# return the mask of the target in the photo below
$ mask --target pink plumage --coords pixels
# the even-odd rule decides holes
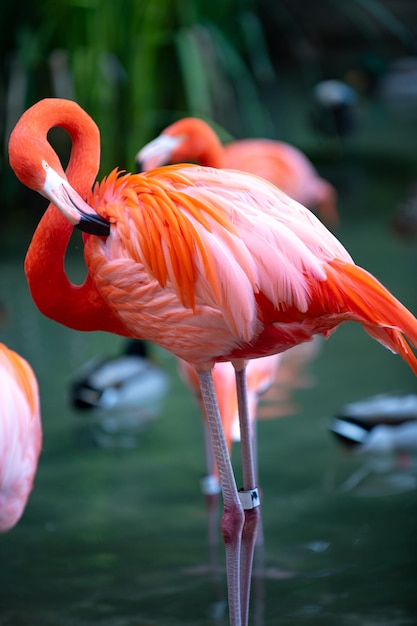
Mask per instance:
[[[0,503],[0,532],[4,532],[10,529],[18,522],[22,515],[32,489],[41,447],[42,437],[38,385],[32,369],[26,360],[13,351],[7,348],[4,344],[0,344]]]

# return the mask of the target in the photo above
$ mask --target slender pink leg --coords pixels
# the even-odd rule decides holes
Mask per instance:
[[[223,513],[221,525],[223,539],[225,546],[230,626],[242,626],[241,617],[240,586],[240,550],[244,516],[225,439],[213,383],[211,371],[207,370],[197,371],[206,415],[210,431],[211,441],[218,469],[223,496]]]
[[[248,623],[250,592],[253,558],[257,535],[257,531],[260,519],[259,496],[256,484],[256,464],[253,446],[253,441],[247,401],[246,376],[246,370],[244,366],[241,370],[236,368],[236,379],[239,417],[241,441],[243,487],[241,491],[241,500],[243,505],[245,519],[242,533],[241,554],[241,599],[242,625],[244,626]]]
[[[260,508],[260,517],[257,531],[252,576],[252,590],[251,594],[252,602],[252,620],[254,625],[261,626],[265,623],[265,597],[264,574],[265,567],[264,548],[264,537],[262,517],[262,503]],[[253,420],[252,425],[253,452],[254,460],[256,481],[259,482],[257,443],[257,420]],[[260,492],[259,495],[262,501],[262,497]]]
[[[206,419],[203,420],[206,466],[206,474],[201,481],[201,490],[205,500],[207,513],[207,521],[209,560],[215,591],[216,602],[213,608],[218,616],[222,614],[226,605],[223,582],[223,578],[219,561],[219,543],[218,539],[219,535],[218,531],[219,519],[219,504],[221,489],[217,475],[213,452],[210,437],[209,427]]]
[[[263,561],[264,539],[264,535],[262,517],[262,510],[260,504],[260,512],[261,512],[257,530],[256,545],[256,549],[258,568],[259,572],[262,568]],[[252,435],[252,443],[255,479],[255,484],[259,485],[258,457],[257,434],[258,427],[257,422],[257,418],[251,423]],[[262,495],[259,490],[259,497],[262,502]]]
[[[208,540],[210,560],[213,570],[213,574],[217,564],[218,528],[218,518],[219,496],[221,489],[215,470],[215,465],[210,435],[209,426],[206,419],[203,423],[204,433],[205,452],[206,462],[206,474],[202,479],[200,484],[202,493],[204,497],[206,505],[208,520]]]

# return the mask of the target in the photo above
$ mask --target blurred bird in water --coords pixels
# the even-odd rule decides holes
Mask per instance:
[[[151,410],[154,402],[160,401],[165,395],[168,389],[168,377],[150,357],[148,343],[141,340],[130,340],[126,344],[121,354],[105,357],[95,358],[83,365],[74,378],[70,387],[70,401],[72,406],[78,410],[129,411],[139,414],[147,409]]]
[[[42,442],[42,433],[38,384],[34,373],[27,361],[0,342],[0,532],[5,532],[13,527],[21,517],[32,489]]]
[[[321,81],[315,85],[313,92],[313,99],[312,122],[315,129],[326,135],[336,137],[343,139],[350,135],[355,128],[356,124],[356,113],[357,93],[351,86],[344,82],[339,80],[330,79]]]
[[[417,395],[413,393],[383,393],[358,401],[349,403],[341,407],[329,424],[329,430],[343,449],[363,459],[363,463],[357,467],[349,477],[344,479],[338,488],[343,492],[352,491],[370,496],[383,496],[417,489]]]
[[[147,423],[159,415],[169,387],[168,376],[151,357],[148,343],[140,340],[127,341],[122,353],[112,356],[96,357],[84,364],[76,373],[70,384],[69,393],[70,404],[78,413],[90,418],[79,424],[79,435],[85,434],[95,445],[131,447],[137,445],[138,441],[136,436]]]
[[[9,162],[22,183],[47,197],[60,212],[70,228],[63,227],[52,206],[45,215],[40,233],[30,247],[30,263],[25,263],[33,297],[55,319],[77,329],[100,329],[152,341],[193,365],[197,372],[223,495],[222,530],[226,553],[230,625],[245,626],[248,622],[250,579],[259,513],[259,496],[256,483],[247,401],[245,368],[247,360],[279,353],[319,335],[329,337],[342,322],[357,321],[370,336],[401,356],[417,375],[417,360],[403,334],[417,347],[417,319],[370,274],[355,264],[343,246],[310,211],[261,178],[242,172],[189,165],[165,167],[142,174],[124,174],[115,170],[82,198],[73,185],[85,192],[94,182],[100,147],[97,128],[89,116],[72,101],[49,99],[36,104],[22,115],[9,140]],[[235,367],[241,439],[243,491],[238,491],[223,432],[211,372],[215,362],[230,361]],[[89,274],[80,290],[87,298],[79,300],[61,267],[58,273],[38,272],[51,266],[51,257],[60,263],[74,225],[84,231],[84,254]],[[72,151],[66,173],[46,136],[52,126],[64,127],[73,139]],[[58,297],[61,279],[65,308]]]
[[[329,430],[343,446],[347,450],[357,453],[398,453],[417,452],[417,394],[383,393],[364,400],[350,403],[341,407],[329,425]]]
[[[329,226],[338,226],[339,217],[336,206],[336,192],[332,185],[320,177],[312,164],[302,152],[288,143],[264,139],[247,139],[234,141],[223,146],[214,130],[203,120],[196,118],[183,118],[169,126],[155,139],[142,148],[135,158],[140,171],[144,171],[170,163],[193,161],[205,166],[235,169],[255,174],[274,184],[291,197],[312,210],[317,210],[322,220]]]

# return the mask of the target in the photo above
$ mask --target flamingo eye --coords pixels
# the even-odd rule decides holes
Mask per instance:
[[[46,170],[50,169],[49,168],[49,167],[48,163],[44,160],[42,162],[42,167]]]

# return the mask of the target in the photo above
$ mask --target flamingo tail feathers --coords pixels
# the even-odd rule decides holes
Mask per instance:
[[[360,322],[367,333],[391,351],[400,355],[417,376],[417,359],[410,347],[408,341],[415,349],[417,345],[417,321],[413,314],[392,295],[380,282],[365,270],[353,264],[333,260],[330,264],[331,270],[328,274],[328,283],[334,296],[342,296],[346,306],[353,315],[350,319]]]

